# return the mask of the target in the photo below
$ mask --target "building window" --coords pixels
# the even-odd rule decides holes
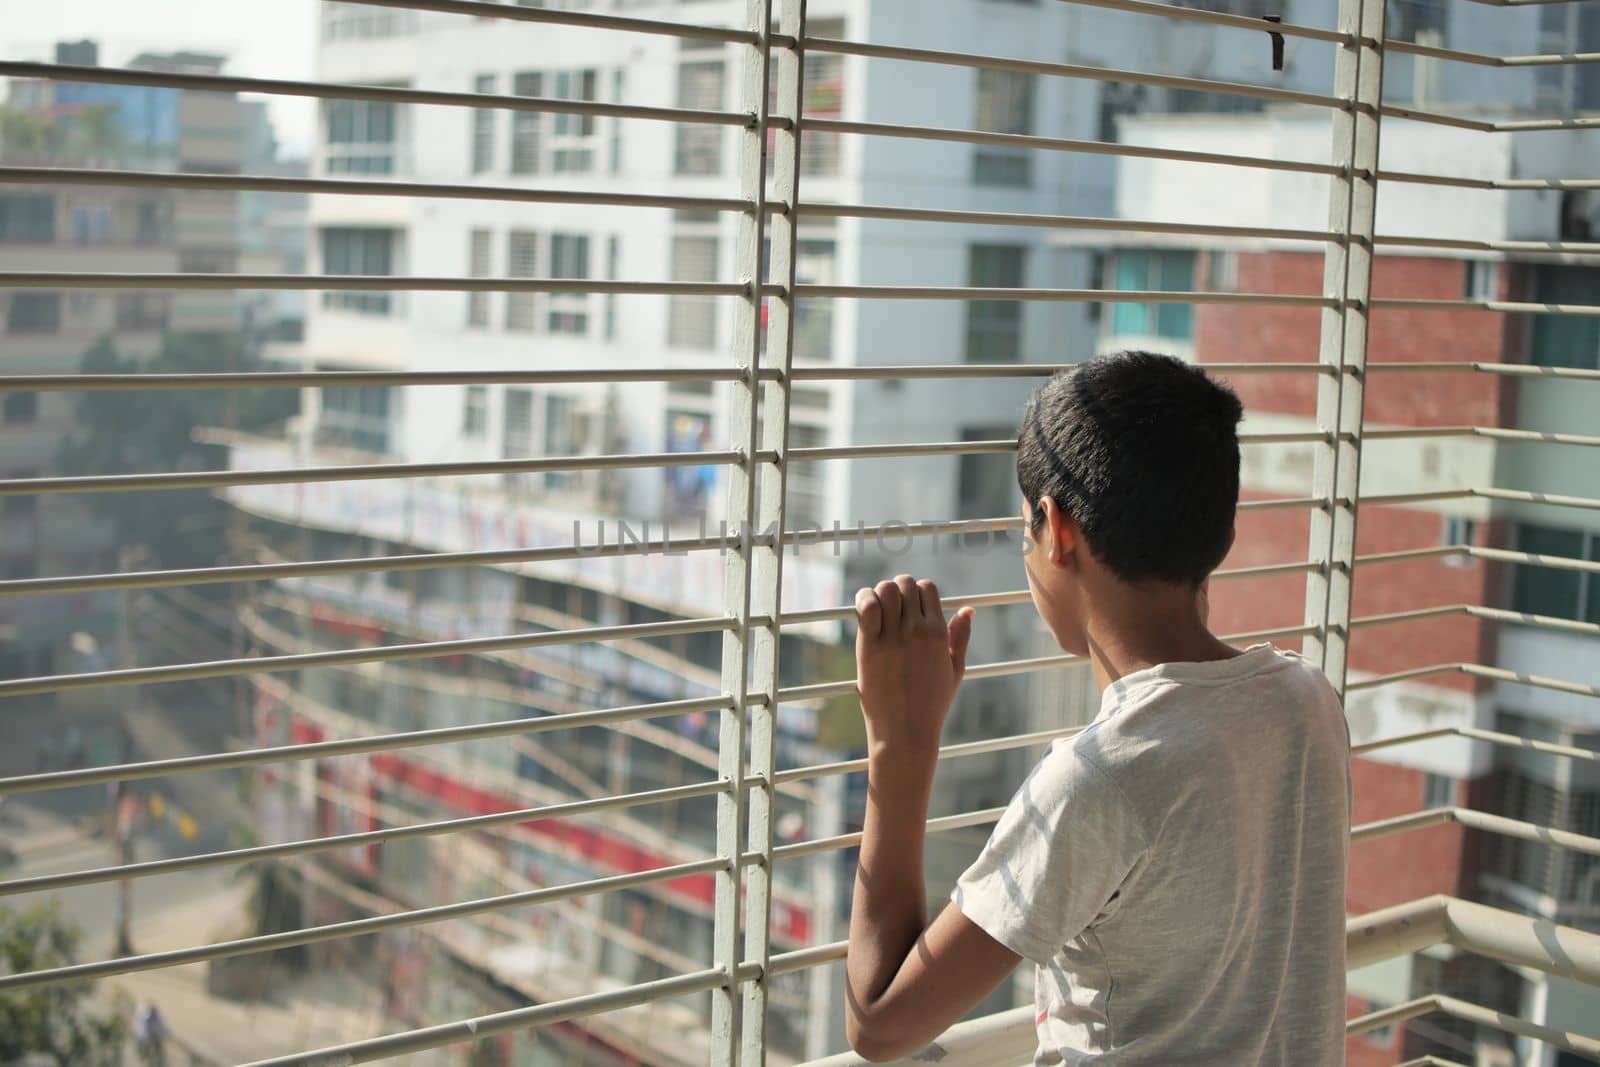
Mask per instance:
[[[0,514],[12,516],[37,514],[40,496],[34,494],[0,496]],[[5,479],[22,481],[39,476],[39,471],[35,469],[16,469],[5,472]]]
[[[608,341],[614,340],[616,336],[616,312],[617,294],[609,293],[604,296],[603,327],[603,338]],[[607,237],[607,257],[606,280],[616,281],[619,277],[620,251],[620,240],[615,234]]]
[[[54,243],[56,204],[54,196],[47,194],[25,193],[0,194],[0,242],[13,243]]]
[[[611,118],[608,166],[611,174],[620,174],[622,165],[623,139],[622,118]],[[611,101],[618,103],[624,102],[625,92],[625,70],[619,66],[612,71]]]
[[[596,117],[591,114],[556,113],[552,119],[551,154],[551,170],[556,173],[587,173],[594,170],[597,140],[596,133]],[[593,69],[556,72],[553,77],[555,98],[567,100],[597,101],[598,70]]]
[[[1423,806],[1430,809],[1454,806],[1455,801],[1455,780],[1449,776],[1430,773],[1425,774]]]
[[[504,392],[504,404],[502,428],[502,456],[507,459],[527,458],[533,456],[533,395],[531,390],[523,388],[507,388]],[[530,484],[530,476],[513,472],[506,475],[507,489],[523,488]]]
[[[1520,841],[1493,835],[1486,844],[1484,867],[1485,872],[1559,899],[1562,869],[1575,874],[1576,863],[1562,863],[1560,851],[1542,842]],[[1581,794],[1574,790],[1559,790],[1550,783],[1529,775],[1528,768],[1509,768],[1504,772],[1498,813],[1515,820],[1566,829],[1579,829],[1568,825],[1568,814],[1582,814]],[[1550,734],[1545,723],[1503,714],[1497,717],[1499,724],[1508,728],[1511,721],[1520,724],[1519,735],[1555,741],[1562,738]]]
[[[1145,106],[1145,86],[1116,82],[1103,83],[1100,89],[1097,125],[1097,137],[1101,142],[1117,142],[1117,124],[1121,116],[1139,113]]]
[[[329,2],[323,6],[322,39],[329,41],[378,38],[406,35],[415,31],[415,17],[412,12],[388,11],[358,3]]]
[[[0,409],[0,420],[7,424],[22,423],[32,423],[38,419],[38,394],[29,392],[6,393],[3,402],[3,409]]]
[[[1186,251],[1120,250],[1114,256],[1114,289],[1120,291],[1141,291],[1186,292],[1194,289],[1194,253]],[[1193,307],[1187,304],[1162,304],[1154,305],[1119,303],[1114,305],[1112,317],[1112,334],[1116,336],[1142,336],[1187,341],[1193,338]]]
[[[550,457],[571,457],[578,454],[581,444],[577,418],[572,397],[550,394],[546,397],[544,417],[544,455]],[[575,475],[570,472],[552,472],[545,476],[546,487],[554,490],[567,489],[572,483]]]
[[[722,45],[685,40],[683,44],[677,79],[677,107],[700,110],[720,110],[723,106],[726,76]],[[674,171],[680,175],[717,175],[722,169],[723,128],[717,125],[703,124],[679,124],[675,131]]]
[[[375,453],[386,453],[389,447],[391,400],[389,387],[324,387],[321,392],[321,404],[317,426],[316,440],[320,446],[346,448]]]
[[[967,306],[965,361],[973,363],[1006,363],[1020,361],[1023,306],[1019,301],[969,300]],[[1024,282],[1025,247],[1021,245],[995,245],[982,244],[969,246],[968,286],[991,288],[1020,288]]]
[[[1361,1035],[1361,1039],[1368,1044],[1385,1049],[1392,1047],[1395,1036],[1395,1025],[1391,1023],[1368,1030]],[[1363,1003],[1360,1014],[1369,1014],[1389,1007],[1392,1005],[1382,1005],[1368,1001]]]
[[[1017,513],[1020,503],[1015,472],[1016,465],[1015,452],[971,453],[959,456],[958,481],[958,517],[965,519],[986,519],[1011,516]],[[1015,439],[1015,427],[1003,426],[964,428],[960,439],[964,442]]]
[[[540,112],[520,110],[512,112],[511,131],[511,158],[510,169],[513,174],[535,174],[540,172],[540,137],[543,117]],[[543,75],[539,72],[519,72],[513,76],[513,95],[535,97],[541,96],[543,91]]]
[[[507,276],[511,278],[531,278],[537,276],[537,235],[531,231],[512,231],[508,234],[507,253]],[[535,305],[536,293],[529,291],[508,293],[506,305],[506,326],[507,330],[532,331],[535,327],[536,316]]]
[[[824,361],[832,359],[833,301],[826,299],[797,299],[794,305],[794,327],[793,350],[796,359]],[[835,283],[836,240],[803,238],[795,242],[795,271],[797,284],[831,285]]]
[[[1494,262],[1470,260],[1465,263],[1465,276],[1464,291],[1467,299],[1486,301],[1498,299],[1498,265]]]
[[[589,279],[589,241],[587,235],[551,234],[550,240],[551,277],[555,279],[580,280]],[[581,335],[586,333],[588,324],[587,293],[551,293],[549,299],[547,327],[550,333]]]
[[[1025,135],[1034,133],[1034,112],[1035,74],[987,69],[976,71],[976,100],[975,129],[988,132]],[[987,146],[975,148],[973,159],[973,183],[979,185],[1027,187],[1032,181],[1032,156],[1029,150]]]
[[[668,515],[678,516],[703,513],[709,499],[720,478],[721,468],[709,465],[677,465],[663,468]],[[666,433],[665,452],[680,454],[709,451],[712,447],[711,416],[704,412],[669,408],[666,413]]]
[[[237,253],[219,249],[195,248],[197,249],[180,249],[178,256],[178,268],[181,273],[213,273],[217,274],[233,272],[237,266]]]
[[[1213,250],[1206,254],[1206,275],[1208,292],[1232,292],[1237,290],[1237,254],[1230,251]]]
[[[470,439],[481,439],[486,436],[488,425],[488,391],[486,386],[472,384],[465,389],[462,428],[463,436]]]
[[[471,165],[474,175],[493,170],[495,162],[495,128],[499,113],[489,108],[477,108],[472,113]],[[497,78],[494,74],[477,75],[474,81],[474,93],[491,96],[497,92]]]
[[[1448,25],[1448,9],[1446,0],[1391,0],[1387,10],[1388,18],[1387,38],[1394,41],[1438,45],[1443,45]]]
[[[61,326],[61,294],[52,292],[47,293],[22,291],[13,293],[10,300],[6,322],[6,333],[14,335],[38,335],[59,333]]]
[[[397,231],[374,228],[330,228],[321,231],[324,273],[375,276],[394,274],[394,244]],[[365,314],[388,315],[393,307],[392,294],[384,291],[331,291],[323,293],[323,307],[340,308]]]
[[[475,229],[470,232],[469,245],[469,277],[482,278],[490,276],[492,269],[492,232],[484,229]],[[480,291],[468,292],[467,325],[475,327],[487,327],[490,322],[490,303],[491,293]]]
[[[137,203],[134,243],[141,245],[146,245],[162,243],[170,238],[169,214],[164,203],[158,200],[148,200]]]
[[[1513,587],[1512,606],[1515,611],[1588,622],[1600,623],[1600,575],[1531,563],[1515,563],[1513,567]],[[1515,525],[1515,546],[1518,551],[1555,558],[1600,561],[1600,535],[1580,530],[1555,528],[1520,523]]]
[[[75,205],[71,211],[73,243],[84,245],[101,245],[111,242],[111,210],[110,205],[103,203]]]
[[[396,170],[398,107],[390,102],[347,100],[328,100],[323,103],[326,150],[324,167],[329,174],[393,174]]]
[[[716,300],[709,296],[686,295],[669,297],[668,310],[668,344],[674,347],[710,349],[716,345]],[[673,281],[714,282],[718,269],[718,239],[715,235],[677,234],[672,237],[670,275]]]
[[[1530,362],[1543,366],[1600,369],[1600,319],[1562,315],[1536,315],[1533,324]],[[1600,286],[1600,268],[1549,265],[1533,269],[1533,300],[1540,303],[1573,304],[1592,304],[1594,294]]]
[[[1474,520],[1451,516],[1444,516],[1443,545],[1448,546],[1471,546],[1476,544],[1477,525]],[[1442,563],[1446,566],[1461,568],[1474,566],[1475,561],[1472,556],[1465,554],[1443,556]]]
[[[828,464],[799,464],[791,468],[786,484],[785,508],[792,526],[821,527],[827,504],[827,476]],[[826,426],[800,422],[791,422],[788,442],[789,448],[808,448],[825,447],[829,441]]]
[[[138,332],[158,332],[164,330],[168,321],[170,304],[168,294],[145,291],[130,291],[116,294],[115,321],[117,329]]]
[[[804,69],[803,114],[809,118],[839,118],[843,116],[844,77],[845,63],[842,55],[819,52],[807,53]],[[800,160],[801,174],[807,176],[836,176],[840,172],[843,136],[836,132],[806,130]],[[839,39],[845,38],[845,24],[842,19],[816,20],[810,24],[809,33],[818,38]],[[768,156],[775,162],[775,152]]]
[[[547,131],[540,111],[513,111],[511,143],[511,172],[515,174],[564,173],[588,173],[594,170],[599,141],[596,118],[593,114],[553,113]],[[513,93],[518,96],[539,97],[547,92],[556,99],[597,101],[599,71],[592,68],[550,72],[536,71],[520,72],[513,76]]]

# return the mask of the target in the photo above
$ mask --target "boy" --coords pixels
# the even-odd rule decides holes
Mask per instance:
[[[924,827],[942,725],[962,676],[974,611],[965,607],[946,624],[935,585],[903,575],[858,593],[858,686],[869,737],[869,798],[852,909],[847,966],[847,1030],[853,1048],[870,1060],[913,1054],[972,1009],[1025,957],[1036,965],[1037,1065],[1323,1065],[1344,1063],[1344,900],[1350,804],[1349,738],[1340,703],[1325,678],[1301,658],[1263,644],[1239,651],[1209,633],[1204,583],[1232,546],[1238,490],[1238,398],[1197,368],[1170,357],[1134,352],[1093,360],[1050,380],[1029,402],[1019,435],[1017,468],[1027,532],[1024,562],[1033,603],[1063,649],[1089,658],[1103,694],[1099,715],[1081,734],[1057,741],[1022,785],[984,850],[931,923],[926,918],[922,863]]]

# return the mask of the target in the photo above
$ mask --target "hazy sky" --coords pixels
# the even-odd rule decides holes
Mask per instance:
[[[101,64],[119,66],[139,52],[189,50],[217,52],[229,55],[226,73],[299,79],[312,77],[318,0],[44,0],[24,5],[24,0],[0,0],[0,8],[12,8],[9,18],[0,17],[0,57],[13,60],[51,60],[56,40],[94,38],[101,44]],[[268,97],[280,142],[289,154],[306,153],[314,126],[314,103],[303,98]]]

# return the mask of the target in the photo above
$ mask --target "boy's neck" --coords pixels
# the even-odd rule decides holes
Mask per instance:
[[[1181,586],[1134,586],[1117,581],[1117,589],[1105,591],[1111,595],[1093,596],[1085,606],[1085,630],[1097,685],[1102,689],[1129,673],[1167,663],[1215,661],[1239,655],[1240,651],[1214,637],[1201,618],[1197,595],[1194,589]]]

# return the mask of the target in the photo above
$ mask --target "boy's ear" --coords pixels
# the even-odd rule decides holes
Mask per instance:
[[[1037,506],[1044,516],[1043,524],[1048,562],[1058,566],[1064,566],[1068,556],[1075,548],[1081,535],[1077,525],[1057,504],[1052,497],[1042,496]]]
[[[1224,559],[1230,552],[1235,543],[1236,531],[1236,526],[1231,525],[1228,532],[1226,544],[1224,552]]]

